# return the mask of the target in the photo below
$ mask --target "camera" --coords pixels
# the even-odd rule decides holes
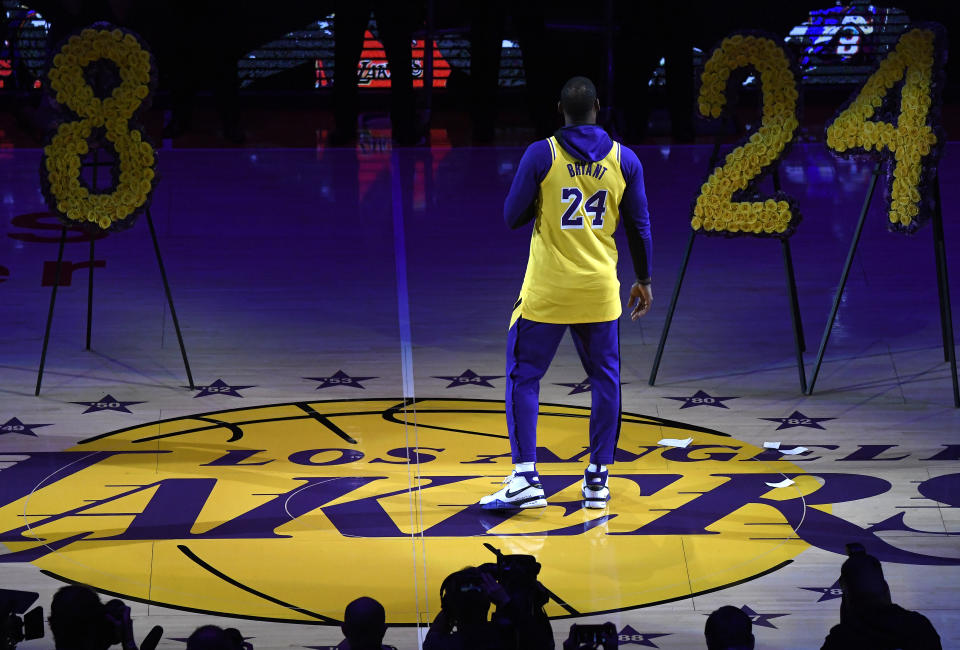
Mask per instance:
[[[26,612],[28,607],[38,598],[38,594],[30,592],[12,592],[12,595],[0,604],[0,650],[12,650],[19,643],[25,640],[32,640],[44,637],[44,629],[43,608],[38,606]]]
[[[509,555],[501,554],[498,558],[497,565],[499,574],[498,581],[505,586],[531,586],[535,583],[541,569],[541,565],[534,556],[518,554]]]
[[[451,574],[443,581],[440,591],[441,597],[441,607],[448,617],[451,625],[458,625],[465,622],[485,618],[491,602],[485,588],[481,572],[475,568],[467,568]]]
[[[465,569],[451,574],[446,578],[441,586],[441,605],[445,610],[464,600],[478,600],[486,598],[482,578],[479,571],[475,569]]]
[[[612,650],[618,647],[619,637],[615,625],[609,621],[603,624],[572,625],[567,642],[563,647],[575,650]]]

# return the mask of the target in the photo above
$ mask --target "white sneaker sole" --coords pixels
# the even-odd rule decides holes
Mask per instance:
[[[489,510],[498,510],[521,509],[545,507],[547,504],[546,498],[540,498],[523,502],[509,502],[496,499],[492,501],[481,504],[482,509]]]

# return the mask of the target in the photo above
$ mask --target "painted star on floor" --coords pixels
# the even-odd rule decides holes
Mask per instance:
[[[37,437],[37,435],[32,429],[53,425],[51,424],[30,424],[24,423],[14,416],[6,422],[0,425],[0,435],[9,434],[17,434]]]
[[[501,375],[493,375],[489,376],[483,375],[479,375],[468,368],[457,376],[431,376],[434,378],[446,380],[450,382],[445,388],[450,388],[467,385],[479,386],[496,388],[489,380],[505,377]]]
[[[687,397],[667,397],[667,399],[675,400],[685,402],[678,408],[683,409],[701,406],[710,406],[726,409],[730,408],[721,402],[740,398],[737,396],[732,396],[718,397],[712,396],[702,390],[699,390],[691,396]]]
[[[133,405],[144,403],[144,401],[122,401],[115,399],[111,394],[107,394],[98,400],[90,402],[80,401],[75,401],[71,403],[87,406],[88,408],[82,413],[85,414],[101,411],[114,411],[126,413],[133,413],[127,407]]]
[[[660,648],[650,640],[652,639],[669,635],[671,633],[640,633],[631,626],[628,625],[618,632],[619,640],[619,646],[623,646],[629,644],[634,644],[645,647]]]
[[[816,602],[821,602],[842,597],[842,591],[839,579],[838,579],[829,587],[799,587],[802,589],[819,593],[822,595]]]
[[[193,388],[199,391],[193,398],[197,398],[212,395],[224,395],[244,398],[238,391],[256,386],[252,385],[230,385],[223,381],[221,377],[209,385],[198,385]]]
[[[557,385],[572,388],[568,395],[572,395],[587,392],[591,392],[592,388],[589,377],[583,380],[583,381],[575,383],[556,383],[553,385]],[[628,382],[621,382],[621,386],[630,383]]]
[[[364,377],[352,377],[346,373],[341,368],[333,374],[327,377],[304,377],[309,380],[320,382],[320,385],[316,387],[316,390],[332,387],[340,386],[357,388],[362,389],[366,389],[360,382],[376,379],[379,377],[368,376]]]
[[[761,627],[767,627],[775,629],[779,629],[774,624],[770,622],[770,619],[786,616],[790,614],[784,613],[772,613],[764,614],[756,612],[746,605],[742,605],[741,610],[750,617],[753,625]]]
[[[757,418],[759,419],[771,421],[780,423],[776,430],[786,429],[796,427],[803,427],[824,430],[826,429],[818,423],[822,422],[832,420],[837,418],[812,418],[805,415],[800,412],[795,410],[792,414],[784,418]]]

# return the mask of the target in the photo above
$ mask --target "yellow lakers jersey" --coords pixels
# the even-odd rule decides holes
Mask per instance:
[[[585,162],[576,158],[562,148],[553,136],[547,140],[551,150],[552,164],[540,185],[537,201],[538,209],[531,240],[528,262],[520,296],[511,319],[511,326],[520,316],[533,321],[564,324],[610,321],[618,318],[622,311],[616,267],[618,256],[614,236],[619,219],[619,205],[626,187],[620,164],[621,144],[613,142],[610,152],[601,161]]]

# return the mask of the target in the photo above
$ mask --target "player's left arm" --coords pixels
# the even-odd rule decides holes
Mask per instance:
[[[621,155],[621,169],[627,185],[619,206],[620,217],[624,226],[636,279],[631,288],[628,309],[632,307],[631,320],[637,320],[648,312],[652,303],[652,280],[651,276],[652,242],[648,205],[645,190],[642,165],[634,152],[628,148],[622,146]]]

